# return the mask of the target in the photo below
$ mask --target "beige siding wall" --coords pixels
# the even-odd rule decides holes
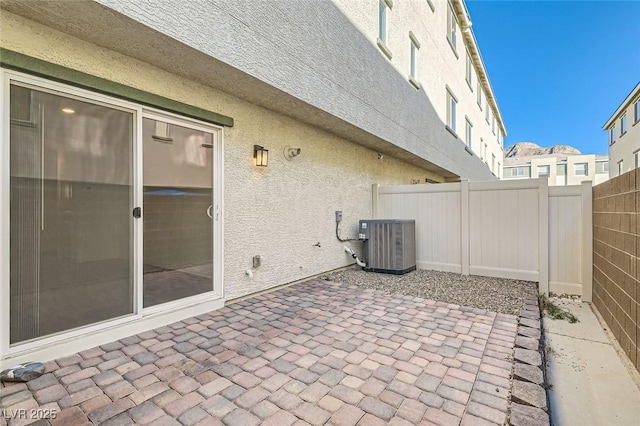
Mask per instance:
[[[290,118],[262,108],[210,87],[198,84],[145,63],[72,37],[4,11],[0,17],[2,47],[189,104],[230,116],[235,119],[235,127],[225,129],[225,207],[224,214],[225,224],[224,291],[227,298],[238,297],[350,264],[352,260],[342,250],[343,243],[338,242],[334,233],[334,210],[343,210],[342,237],[355,237],[357,228],[357,219],[371,217],[371,183],[406,184],[414,180],[443,180],[440,176],[386,156],[380,160],[375,152]],[[270,150],[269,168],[258,168],[253,166],[253,144],[260,144]],[[254,271],[253,279],[244,274],[254,255],[262,256],[262,266]],[[283,149],[288,145],[301,148],[302,154],[290,162],[283,157]],[[358,252],[360,248],[357,243],[352,245]]]
[[[496,122],[494,134],[492,124],[495,111],[490,111],[488,123],[485,119],[485,111],[488,107],[484,89],[480,107],[477,101],[477,73],[474,64],[470,86],[466,80],[467,49],[460,27],[457,28],[457,42],[455,52],[447,40],[447,12],[449,8],[447,1],[441,0],[433,0],[434,10],[425,1],[396,1],[388,12],[388,23],[387,46],[393,55],[389,60],[378,47],[379,52],[409,84],[411,43],[409,35],[410,30],[421,44],[417,54],[417,79],[421,86],[420,90],[425,94],[433,105],[436,115],[428,118],[434,127],[447,122],[447,86],[458,100],[457,110],[456,131],[459,143],[468,144],[465,129],[465,117],[473,124],[471,148],[475,156],[485,161],[491,170],[493,155],[496,159],[492,171],[497,177],[502,177],[503,154],[501,142],[498,138],[499,127]],[[336,4],[373,46],[377,46],[378,28],[379,0],[335,0]],[[484,144],[487,144],[485,155]]]
[[[633,96],[630,103],[616,118],[613,124],[616,128],[616,142],[609,146],[610,167],[609,172],[610,177],[614,177],[619,175],[618,166],[619,161],[623,161],[623,168],[622,172],[625,173],[635,168],[635,153],[640,151],[640,121],[634,122],[635,118],[634,113],[634,102],[640,102],[640,90]],[[627,131],[624,135],[620,135],[621,127],[620,117],[626,112],[627,126]]]

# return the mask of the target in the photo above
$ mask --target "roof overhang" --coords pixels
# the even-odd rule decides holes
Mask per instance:
[[[640,95],[640,81],[638,83],[616,110],[613,114],[602,127],[603,130],[608,130],[621,114],[638,95]]]
[[[465,43],[475,67],[477,76],[481,83],[487,99],[491,106],[495,117],[504,137],[507,133],[488,75],[472,28],[472,24],[468,10],[463,0],[450,0],[461,28]]]

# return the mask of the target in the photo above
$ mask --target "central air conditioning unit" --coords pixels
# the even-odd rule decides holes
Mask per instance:
[[[364,241],[364,261],[367,266],[363,269],[367,271],[396,274],[403,274],[416,270],[416,255],[415,220],[372,219],[372,220],[359,220],[359,239]]]

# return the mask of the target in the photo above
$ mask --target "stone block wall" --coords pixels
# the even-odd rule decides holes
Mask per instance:
[[[640,371],[640,198],[640,169],[636,169],[593,187],[593,302],[627,355],[636,368]]]

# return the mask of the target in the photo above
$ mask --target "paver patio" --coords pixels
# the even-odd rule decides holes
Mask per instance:
[[[380,424],[409,425],[470,425],[503,424],[506,419],[514,343],[517,331],[517,317],[407,296],[393,295],[321,280],[313,280],[236,303],[219,310],[47,363],[47,374],[26,384],[5,384],[0,390],[0,400],[5,418],[21,409],[57,410],[56,419],[42,420],[37,424],[68,425],[98,424],[113,425],[141,424],[168,425],[285,425],[298,424],[373,425]],[[13,420],[9,424],[26,424],[34,420]]]

